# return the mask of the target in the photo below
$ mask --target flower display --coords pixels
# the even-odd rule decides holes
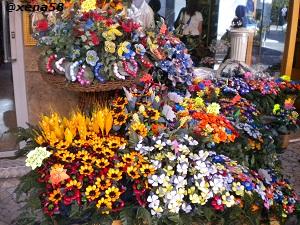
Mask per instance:
[[[115,10],[110,10],[111,6],[106,5],[101,8],[96,7],[99,2],[92,0],[86,0],[79,4],[79,8],[74,8],[73,12],[66,15],[59,16],[55,19],[55,23],[45,25],[41,25],[36,29],[35,36],[46,57],[44,66],[46,72],[64,75],[69,82],[78,82],[82,85],[88,85],[99,82],[103,83],[116,80],[136,79],[138,77],[142,77],[146,73],[158,80],[169,80],[169,86],[175,86],[178,84],[190,84],[193,73],[192,61],[184,45],[171,33],[164,29],[166,25],[162,23],[158,28],[151,30],[145,30],[131,18],[126,16],[126,13],[119,12],[119,9]],[[151,70],[151,74],[147,73]]]
[[[26,164],[26,166],[30,166],[33,170],[37,168],[38,167],[42,166],[43,160],[47,158],[51,155],[51,152],[47,151],[48,150],[44,147],[38,147],[28,153],[27,155],[27,159],[25,160]]]

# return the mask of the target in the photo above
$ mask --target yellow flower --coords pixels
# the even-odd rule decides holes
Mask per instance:
[[[131,44],[127,41],[123,41],[125,42],[120,43],[118,50],[118,53],[119,57],[122,57],[124,53],[128,53],[129,51],[128,46]]]
[[[280,105],[279,104],[275,104],[273,108],[273,114],[277,114],[277,111],[281,110],[280,109]]]
[[[207,107],[206,112],[211,114],[218,115],[220,111],[221,108],[219,104],[217,103],[212,103]]]
[[[40,145],[42,145],[45,141],[43,137],[43,136],[40,135],[35,138],[35,142]]]
[[[114,202],[118,200],[121,194],[120,190],[118,189],[120,188],[115,187],[112,187],[108,188],[105,192],[105,197],[112,202]]]
[[[75,154],[68,152],[70,151],[65,151],[65,153],[62,158],[63,161],[69,163],[73,162],[75,159]]]
[[[81,11],[84,12],[88,12],[92,10],[95,10],[96,8],[96,0],[86,0],[82,2],[81,7]]]
[[[76,153],[76,158],[81,159],[85,157],[85,156],[89,156],[89,153],[85,150],[81,150]]]
[[[129,176],[133,179],[137,179],[141,176],[140,175],[138,172],[137,168],[133,166],[131,166],[127,168],[127,172],[128,176]]]
[[[166,175],[170,177],[174,175],[174,170],[172,166],[167,166],[167,168],[162,169],[168,174]]]
[[[152,165],[146,164],[142,165],[142,166],[140,170],[144,177],[148,177],[150,175],[154,174],[155,170],[155,169]]]
[[[100,209],[102,214],[109,214],[109,210],[113,209],[112,208],[112,201],[111,203],[110,199],[102,197],[102,198],[99,199],[96,206],[99,210]]]
[[[291,80],[291,76],[287,75],[282,75],[280,78],[285,81],[290,82]]]
[[[146,137],[148,132],[146,126],[144,124],[140,123],[133,123],[131,127],[134,132],[139,135],[143,137]]]
[[[111,186],[111,180],[106,178],[103,174],[99,179],[99,176],[96,180],[96,183],[95,183],[100,190],[103,191],[107,189]]]
[[[117,181],[122,179],[122,171],[121,171],[118,169],[114,169],[110,168],[107,174],[107,177],[113,180],[117,180]]]
[[[150,109],[145,109],[144,113],[143,111],[143,116],[147,118],[149,118],[153,120],[158,121],[160,117],[160,114],[158,110],[153,109],[149,108]]]
[[[82,185],[82,183],[76,180],[70,180],[66,185],[66,187],[76,187],[77,189],[81,189]]]
[[[82,165],[79,170],[80,174],[85,175],[89,175],[93,173],[94,171],[93,167],[89,165]]]
[[[95,200],[96,199],[100,196],[100,194],[99,190],[96,185],[91,185],[93,186],[88,186],[86,189],[85,194],[87,199],[91,201]]]
[[[115,154],[113,150],[112,152],[112,150],[108,148],[104,148],[103,153],[107,158],[111,158],[114,157]]]
[[[197,97],[196,99],[195,97],[195,106],[198,107],[204,107],[205,103],[204,105],[204,101],[201,97]]]
[[[232,188],[232,189],[237,195],[242,196],[244,195],[244,189],[245,189],[243,185],[242,186],[240,182],[234,182]]]
[[[127,163],[128,164],[132,164],[134,161],[134,156],[131,155],[133,154],[124,154],[122,158],[123,162]]]
[[[85,164],[94,164],[95,160],[96,162],[96,157],[90,155],[86,155],[82,157],[82,162]]]
[[[112,54],[115,53],[116,49],[116,47],[115,43],[114,43],[110,41],[105,41],[105,51]]]
[[[120,113],[116,115],[114,115],[114,125],[120,126],[126,123],[128,115],[123,112],[121,113]]]
[[[49,196],[49,201],[54,202],[52,203],[56,204],[62,199],[62,195],[60,191],[60,189],[57,189],[53,191]]]
[[[97,167],[101,168],[105,168],[106,167],[110,164],[108,160],[104,158],[100,158],[102,159],[96,159],[95,163]]]

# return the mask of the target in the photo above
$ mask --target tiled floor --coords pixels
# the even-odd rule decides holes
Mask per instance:
[[[18,183],[18,178],[15,177],[20,176],[24,174],[28,171],[28,168],[24,167],[24,160],[20,159],[13,161],[5,159],[1,159],[0,162],[0,225],[13,225],[13,219],[19,214],[18,209],[21,207],[16,202],[14,191],[15,188]],[[300,195],[300,142],[295,143],[291,143],[288,148],[280,157],[282,164],[284,168],[284,173],[290,180],[294,186],[298,194]],[[299,225],[299,223],[291,221],[287,225]],[[13,177],[8,179],[7,177]]]
[[[12,134],[8,133],[4,133],[10,129],[14,129],[16,126],[16,117],[14,104],[14,100],[13,83],[11,73],[11,68],[9,64],[4,64],[0,65],[0,151],[14,150],[16,147],[15,139]]]

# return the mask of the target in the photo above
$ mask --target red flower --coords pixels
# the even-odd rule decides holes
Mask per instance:
[[[91,37],[92,43],[96,46],[100,44],[100,39],[99,38],[95,32],[91,32]]]
[[[63,201],[65,205],[69,205],[72,204],[73,201],[77,201],[77,204],[80,205],[81,203],[80,196],[81,196],[80,192],[77,188],[73,187],[66,189],[64,194]]]
[[[44,32],[48,30],[48,21],[45,19],[37,21],[36,26],[37,31],[42,32]]]
[[[215,210],[219,211],[223,211],[224,209],[224,204],[222,204],[222,200],[220,196],[215,196],[212,201],[211,204]]]
[[[110,26],[115,22],[111,19],[113,18],[108,18],[107,20],[106,18],[105,25],[109,27]]]
[[[59,212],[59,208],[58,205],[52,204],[54,203],[46,202],[43,207],[43,210],[46,215],[52,216],[55,214],[53,213],[57,213]]]
[[[141,82],[148,83],[152,83],[153,79],[151,75],[147,73],[146,72],[140,80]]]
[[[105,20],[105,18],[98,13],[94,12],[92,16],[94,21],[98,22],[99,21]]]

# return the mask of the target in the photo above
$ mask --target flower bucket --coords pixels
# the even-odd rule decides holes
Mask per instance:
[[[120,220],[114,220],[112,223],[112,225],[122,225],[122,221]]]
[[[280,147],[282,149],[287,149],[288,145],[289,145],[290,135],[288,134],[284,135],[280,135],[279,137]]]

